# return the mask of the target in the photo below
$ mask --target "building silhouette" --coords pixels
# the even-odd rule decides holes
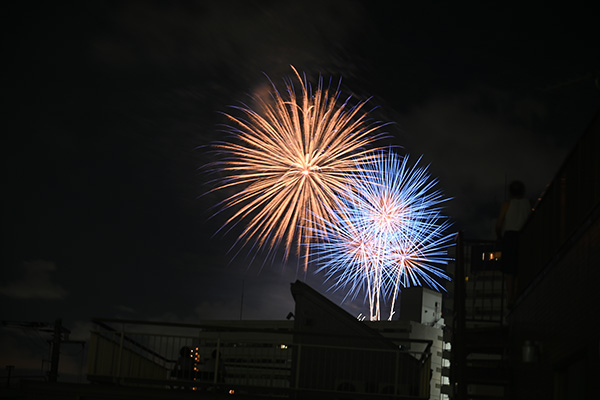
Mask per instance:
[[[291,283],[291,292],[296,302],[293,319],[278,321],[206,321],[195,324],[172,324],[142,321],[96,320],[90,338],[87,375],[92,385],[71,385],[49,382],[22,382],[26,398],[39,399],[92,396],[96,399],[123,398],[187,399],[201,391],[204,398],[216,398],[232,393],[245,398],[412,399],[582,399],[595,397],[595,379],[600,373],[600,333],[596,320],[597,298],[595,294],[600,274],[600,112],[594,119],[539,200],[521,233],[517,274],[518,292],[515,304],[509,309],[502,270],[502,250],[493,242],[466,239],[460,234],[453,249],[455,260],[449,269],[453,282],[443,300],[426,289],[404,290],[400,303],[400,321],[364,322],[349,314],[302,282]],[[190,349],[193,373],[178,375],[175,371],[181,348]]]
[[[502,253],[495,243],[469,240],[460,237],[456,247],[456,263],[452,327],[452,382],[455,389],[453,396],[458,399],[531,399],[535,398],[566,399],[594,398],[596,378],[600,372],[600,331],[595,320],[598,303],[595,289],[600,277],[600,172],[600,112],[594,119],[535,206],[520,235],[517,277],[518,293],[516,303],[508,310],[501,268]]]

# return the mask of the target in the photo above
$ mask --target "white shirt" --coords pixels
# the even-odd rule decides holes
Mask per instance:
[[[529,200],[524,198],[519,199],[511,199],[505,216],[504,221],[502,232],[509,231],[520,231],[528,217],[531,211],[531,206]]]

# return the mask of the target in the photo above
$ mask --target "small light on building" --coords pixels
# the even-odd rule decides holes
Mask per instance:
[[[231,389],[227,392],[231,395],[233,395],[235,392],[235,390],[233,389]]]
[[[287,345],[283,344],[281,344],[280,347],[280,349],[286,349],[289,347]]]

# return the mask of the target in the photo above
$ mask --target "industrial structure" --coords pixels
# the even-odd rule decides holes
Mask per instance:
[[[296,304],[292,319],[280,321],[208,321],[193,325],[169,324],[119,320],[95,320],[96,328],[91,333],[88,363],[88,379],[93,383],[166,390],[181,389],[218,394],[225,393],[250,396],[300,398],[344,398],[429,399],[439,399],[442,361],[442,331],[440,327],[408,321],[364,322],[349,314],[304,283],[298,281],[290,285]]]

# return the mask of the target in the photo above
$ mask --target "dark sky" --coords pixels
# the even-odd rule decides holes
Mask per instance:
[[[91,316],[194,322],[203,319],[239,319],[242,287],[244,291],[243,319],[282,319],[294,307],[288,284],[296,279],[296,264],[250,265],[243,256],[232,260],[227,251],[236,237],[229,235],[212,236],[225,220],[220,216],[210,219],[210,207],[224,198],[218,193],[198,198],[209,189],[209,173],[200,167],[215,159],[206,146],[222,137],[217,124],[225,122],[219,113],[267,87],[266,73],[277,84],[292,73],[291,64],[314,80],[320,74],[342,79],[344,92],[371,99],[377,118],[396,123],[388,128],[392,142],[414,156],[422,155],[451,201],[446,212],[454,219],[454,227],[472,237],[492,239],[494,220],[504,195],[504,182],[517,178],[527,183],[527,195],[534,200],[549,182],[600,106],[597,24],[589,10],[534,4],[512,8],[505,2],[477,2],[458,5],[426,1],[388,6],[383,2],[325,0],[297,2],[263,1],[136,1],[99,1],[3,5],[3,38],[4,146],[3,259],[0,280],[0,315],[2,320],[51,321],[59,317],[80,336],[85,336]],[[299,276],[322,292],[321,276]],[[355,314],[364,309],[361,300],[343,307]],[[12,337],[0,336],[2,349],[14,345]],[[339,303],[341,296],[326,294]]]

